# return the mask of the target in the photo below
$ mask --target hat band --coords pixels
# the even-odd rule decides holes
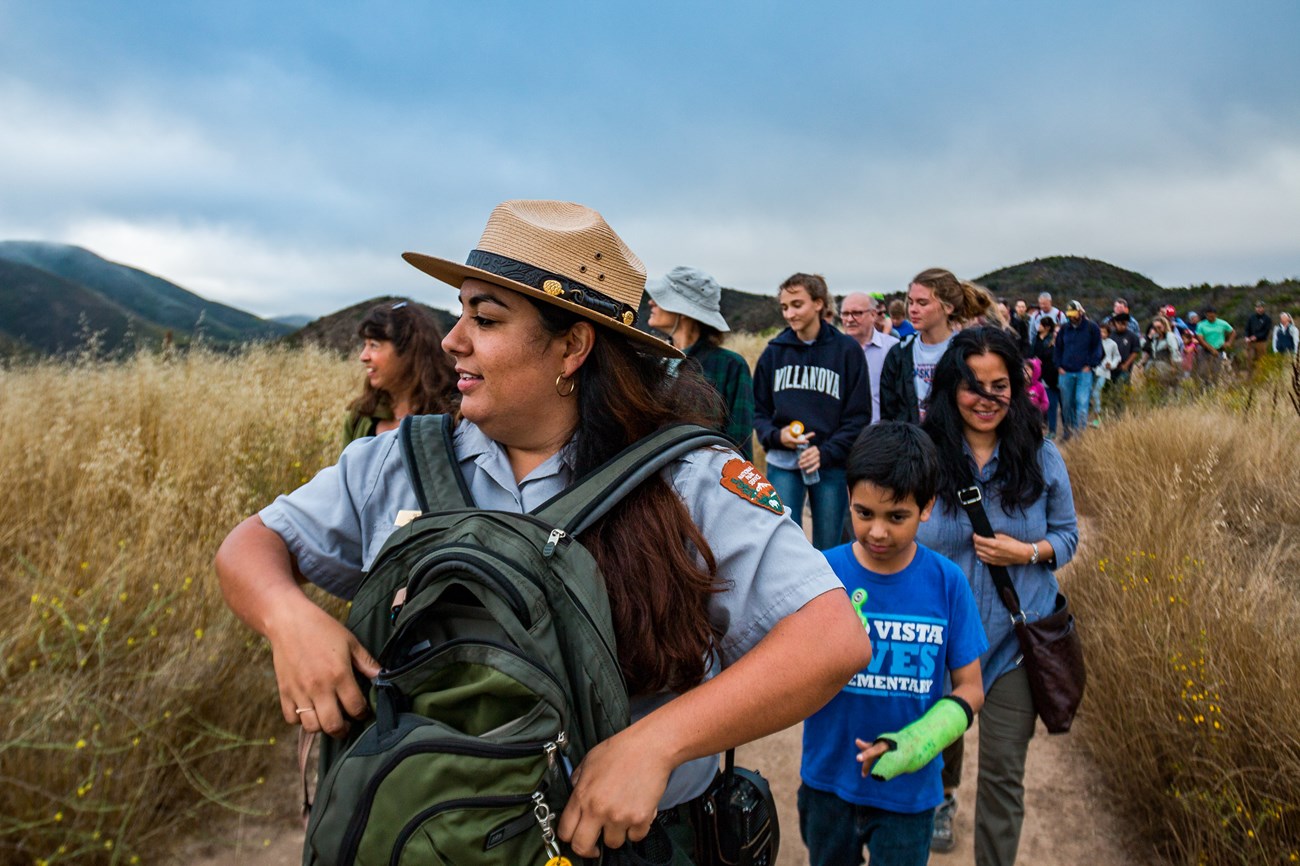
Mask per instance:
[[[514,259],[494,253],[476,249],[467,256],[467,265],[528,286],[558,299],[572,303],[615,320],[627,326],[635,324],[638,318],[636,309],[574,280]]]

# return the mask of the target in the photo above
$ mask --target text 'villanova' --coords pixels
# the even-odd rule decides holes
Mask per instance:
[[[832,370],[822,367],[795,365],[778,368],[776,372],[773,391],[781,391],[787,389],[796,389],[817,391],[839,399],[840,397],[840,375]]]

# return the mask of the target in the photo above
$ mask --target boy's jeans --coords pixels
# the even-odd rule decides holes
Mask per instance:
[[[1093,374],[1090,370],[1086,372],[1072,372],[1060,371],[1059,386],[1061,394],[1061,412],[1064,429],[1062,437],[1067,439],[1073,434],[1079,432],[1086,428],[1088,407],[1093,383]]]
[[[805,486],[801,471],[782,469],[768,465],[766,472],[768,479],[776,489],[789,514],[802,529],[803,505],[806,491],[811,506],[813,527],[813,545],[820,550],[827,550],[842,543],[845,520],[848,512],[848,498],[845,469],[841,468],[830,469],[824,466],[819,469],[820,479],[817,485]]]
[[[808,850],[810,866],[857,866],[862,863],[862,848],[866,845],[871,866],[925,866],[929,861],[934,809],[912,814],[894,812],[850,803],[833,794],[801,785],[797,794],[797,801],[801,836]]]

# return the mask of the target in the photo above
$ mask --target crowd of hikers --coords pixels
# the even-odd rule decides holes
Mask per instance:
[[[795,272],[774,291],[786,324],[753,366],[725,347],[720,284],[700,268],[679,267],[648,281],[640,260],[595,210],[564,202],[514,201],[498,205],[466,263],[410,252],[408,263],[459,290],[462,315],[447,335],[411,301],[375,306],[359,328],[366,382],[348,410],[339,462],[235,527],[217,553],[217,572],[231,609],[271,643],[284,720],[338,742],[321,750],[321,798],[312,812],[305,862],[426,862],[510,863],[604,857],[602,863],[735,863],[738,845],[754,863],[774,864],[771,803],[751,803],[728,750],[804,721],[798,829],[812,864],[919,864],[951,848],[964,733],[980,715],[974,848],[977,864],[1013,864],[1024,814],[1024,771],[1036,715],[1015,636],[988,569],[1006,567],[1030,621],[1053,611],[1057,570],[1071,559],[1079,540],[1068,471],[1055,444],[1095,424],[1108,389],[1122,389],[1139,368],[1161,383],[1213,372],[1236,341],[1251,357],[1297,349],[1296,325],[1257,308],[1241,337],[1211,309],[1182,318],[1169,306],[1139,323],[1121,299],[1099,323],[1075,300],[1062,313],[1044,292],[1033,310],[936,267],[916,274],[902,299],[833,295],[823,276]],[[979,487],[995,534],[975,535],[957,491]],[[353,603],[346,625],[328,614],[301,587],[307,581]],[[493,796],[452,796],[461,779],[507,785]],[[766,461],[762,472],[751,463],[756,440]],[[644,292],[649,294],[649,321],[637,321]],[[398,583],[373,586],[396,569]]]

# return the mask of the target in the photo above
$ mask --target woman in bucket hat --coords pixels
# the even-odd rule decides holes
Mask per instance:
[[[582,538],[607,579],[620,663],[632,699],[633,725],[592,749],[576,770],[575,788],[556,830],[580,857],[595,857],[599,842],[614,848],[646,836],[658,814],[675,817],[713,781],[719,752],[791,725],[822,705],[870,660],[870,643],[839,581],[778,504],[725,482],[738,471],[760,488],[768,486],[734,451],[702,449],[688,453],[623,499]],[[680,355],[670,344],[634,327],[645,279],[641,262],[596,212],[579,204],[513,200],[495,208],[477,247],[464,264],[412,252],[403,257],[415,267],[458,288],[463,313],[442,344],[455,359],[462,401],[452,443],[463,480],[478,507],[525,513],[630,444],[686,416],[701,402],[688,381],[667,382],[661,359]],[[284,719],[337,736],[367,706],[353,672],[374,678],[379,666],[342,625],[304,594],[294,575],[348,598],[389,533],[397,512],[418,508],[397,435],[387,433],[350,444],[337,464],[237,526],[223,543],[216,564],[225,597],[237,615],[271,642]]]
[[[703,376],[715,389],[722,400],[725,417],[721,430],[734,442],[747,460],[752,458],[752,439],[754,410],[752,380],[748,365],[741,355],[721,347],[722,334],[730,330],[720,311],[721,288],[712,276],[696,268],[678,266],[661,278],[647,283],[646,292],[650,296],[648,326],[666,334],[674,347],[686,355],[686,366]]]

